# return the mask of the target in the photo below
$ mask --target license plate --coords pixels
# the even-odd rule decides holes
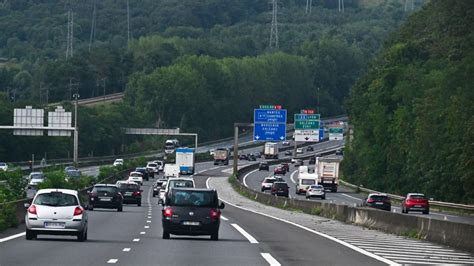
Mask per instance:
[[[332,181],[325,181],[322,183],[332,183]]]
[[[127,192],[126,191],[125,196],[131,196],[132,194],[132,192]]]
[[[374,204],[379,205],[383,205],[383,202],[377,202]]]
[[[55,228],[60,229],[65,228],[65,223],[59,222],[45,222],[45,228]]]
[[[418,207],[418,208],[423,206],[419,205],[414,205],[414,207]]]
[[[111,201],[111,198],[99,198],[100,201]]]
[[[184,220],[183,225],[194,226],[199,226],[200,224],[199,222],[185,221]]]

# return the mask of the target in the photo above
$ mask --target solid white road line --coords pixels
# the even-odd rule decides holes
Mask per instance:
[[[252,236],[248,233],[242,228],[239,225],[235,224],[230,224],[238,231],[246,238],[247,238],[250,243],[254,244],[258,244],[258,241]]]
[[[109,264],[113,264],[117,263],[118,259],[110,259],[106,262]]]
[[[299,170],[295,170],[291,173],[290,177],[291,181],[295,184],[297,183],[294,178],[294,176],[298,171]]]
[[[20,233],[13,235],[0,239],[0,243],[4,242],[20,237],[25,235],[27,233],[23,232],[21,233]]]
[[[126,252],[130,252],[131,248],[125,248],[121,251]]]
[[[269,253],[261,253],[261,256],[268,262],[270,266],[280,266],[281,264]]]
[[[243,178],[243,182],[246,187],[248,187],[247,183],[246,182],[246,178],[250,175],[260,170],[257,169],[255,170],[254,170],[246,174]]]
[[[293,225],[307,231],[328,239],[338,243],[344,246],[362,254],[368,256],[372,258],[380,261],[389,265],[400,265],[400,264],[367,251],[351,244],[343,241],[331,236],[311,229],[296,223],[267,214],[253,210],[236,205],[222,199],[221,200],[227,204],[239,209],[254,213],[283,222],[289,224]],[[209,189],[209,183],[210,177],[206,181],[206,185]]]
[[[225,221],[228,221],[229,219],[221,215],[221,219]]]
[[[132,242],[139,242],[141,240],[137,238],[136,238],[132,240],[134,241]]]

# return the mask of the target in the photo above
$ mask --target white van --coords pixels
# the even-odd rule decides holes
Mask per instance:
[[[317,185],[317,175],[313,173],[314,174],[304,173],[300,173],[298,178],[298,182],[296,186],[296,194],[305,194],[308,187],[312,185]]]
[[[195,188],[195,184],[193,178],[169,178],[164,188],[160,189],[159,202],[159,203],[163,203],[165,201],[166,197],[171,189],[175,187],[182,188]]]

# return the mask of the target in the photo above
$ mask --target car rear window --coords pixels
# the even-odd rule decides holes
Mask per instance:
[[[172,194],[170,198],[169,205],[174,206],[209,207],[216,207],[218,204],[217,194],[213,191],[195,191],[177,190],[173,190]]]
[[[52,192],[50,193],[43,193],[38,195],[33,203],[34,204],[38,205],[51,206],[61,207],[68,206],[73,206],[78,205],[78,201],[76,197],[74,195],[58,192]]]
[[[312,185],[311,188],[314,189],[323,189],[323,187],[319,185]]]
[[[289,186],[285,183],[274,183],[274,186],[277,188],[286,188]]]
[[[153,164],[148,164],[149,167],[157,167],[157,164],[151,163]]]
[[[386,196],[374,195],[369,198],[376,201],[384,201],[388,200],[388,197]]]
[[[273,179],[266,179],[265,178],[264,183],[273,183],[277,180]]]
[[[171,180],[173,181],[169,181],[169,186],[172,188],[181,188],[179,187],[188,188],[193,188],[194,186],[193,182],[190,180]]]
[[[93,192],[102,192],[113,193],[117,192],[117,187],[109,186],[97,186],[93,188]]]
[[[137,184],[120,184],[119,189],[122,190],[138,190],[139,188]]]
[[[412,195],[411,194],[410,199],[425,199],[427,198],[423,195]]]
[[[132,177],[142,177],[142,174],[140,173],[133,173],[129,175]]]
[[[311,179],[302,179],[301,182],[302,185],[313,185],[317,182],[315,180]]]

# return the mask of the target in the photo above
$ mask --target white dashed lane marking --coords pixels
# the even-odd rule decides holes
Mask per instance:
[[[117,263],[118,259],[110,259],[106,262],[109,264],[113,264]]]
[[[229,219],[221,215],[221,219],[225,221],[228,221]]]
[[[151,227],[149,226],[144,226],[145,229],[149,229]]]
[[[261,253],[261,256],[268,262],[270,266],[280,266],[281,264],[269,253]]]
[[[121,251],[126,252],[130,252],[131,248],[125,248]]]
[[[134,241],[132,242],[139,242],[141,240],[137,238],[136,238],[132,240]]]
[[[243,228],[236,224],[231,224],[234,228],[242,234],[250,243],[254,244],[258,244],[258,241],[251,235],[243,229]]]
[[[140,232],[141,236],[142,235],[146,234],[146,232]]]

